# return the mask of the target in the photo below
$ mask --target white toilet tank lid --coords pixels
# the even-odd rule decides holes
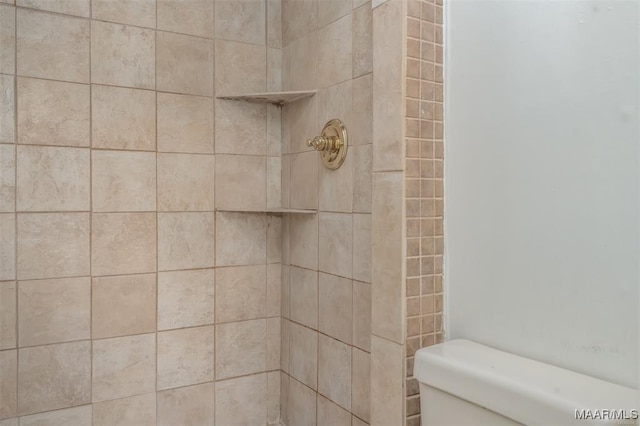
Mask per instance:
[[[588,410],[594,416],[604,415],[603,410],[619,410],[616,415],[634,416],[632,410],[637,409],[637,391],[632,389],[547,364],[500,351],[474,342],[459,339],[421,349],[415,355],[414,376],[419,382],[448,393],[527,425],[554,425],[589,424],[590,420],[576,419],[576,410]],[[622,424],[612,418],[604,421],[596,419],[592,423],[605,424]],[[584,416],[588,412],[579,412]]]

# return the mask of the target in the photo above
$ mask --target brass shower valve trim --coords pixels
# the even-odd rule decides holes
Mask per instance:
[[[347,131],[341,120],[337,119],[332,119],[326,123],[322,131],[321,135],[312,139],[308,139],[306,143],[308,147],[312,147],[321,153],[321,158],[326,168],[333,169],[338,169],[343,163],[346,157],[348,146],[348,140]]]

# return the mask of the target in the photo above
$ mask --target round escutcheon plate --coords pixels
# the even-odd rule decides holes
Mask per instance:
[[[325,166],[330,169],[338,169],[343,163],[346,157],[348,149],[348,137],[346,128],[341,120],[337,119],[332,119],[324,125],[321,135],[327,138],[336,138],[339,143],[335,144],[339,147],[337,150],[327,151],[322,151],[321,154],[322,160]]]

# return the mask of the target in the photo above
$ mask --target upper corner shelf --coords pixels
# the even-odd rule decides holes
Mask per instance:
[[[256,210],[246,209],[224,208],[219,208],[216,210],[221,212],[244,213],[254,213],[277,214],[313,214],[317,213],[317,210],[305,209],[275,208],[264,209]]]
[[[229,95],[219,96],[216,98],[227,100],[236,100],[257,103],[268,103],[280,106],[313,96],[318,92],[314,90],[312,91],[291,91],[275,92],[253,93],[237,95]]]

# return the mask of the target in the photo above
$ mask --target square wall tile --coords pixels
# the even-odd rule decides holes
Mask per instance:
[[[217,214],[216,227],[216,266],[231,266],[264,264],[266,260],[266,220],[264,215],[259,215],[247,213],[241,213],[221,212]]]
[[[92,203],[94,212],[113,212],[156,211],[156,154],[152,153],[93,150],[92,155]]]
[[[352,353],[352,412],[356,415],[365,420],[369,421],[370,405],[371,356],[369,353],[353,348]]]
[[[318,329],[318,272],[292,266],[289,273],[290,308],[291,319],[302,324],[315,329]]]
[[[321,31],[318,34],[319,63],[327,63],[331,62],[333,66],[325,68],[319,75],[319,87],[326,87],[352,78],[352,15],[350,14],[328,25]]]
[[[17,146],[17,211],[88,211],[90,207],[90,154],[88,149],[78,148],[67,148],[32,146]]]
[[[15,16],[16,12],[14,7],[0,7],[0,73],[9,74],[15,74],[15,51],[16,35]]]
[[[280,369],[281,347],[281,318],[267,318],[266,323],[266,370],[272,371]]]
[[[266,42],[268,47],[280,49],[282,48],[282,0],[267,0],[266,4],[267,12],[267,29]]]
[[[318,391],[339,405],[348,410],[351,410],[351,347],[343,343],[320,334],[319,339],[318,368]]]
[[[68,83],[19,77],[17,83],[18,142],[24,144],[35,144],[86,147],[90,146],[90,89],[88,85]]]
[[[161,330],[195,326],[213,324],[214,320],[214,269],[204,269],[202,270],[163,272],[158,274],[158,329]]]
[[[278,263],[267,265],[267,282],[266,305],[266,317],[281,317],[282,279],[282,265]]]
[[[151,89],[155,89],[156,62],[155,64],[156,50],[155,42],[156,38],[154,30],[97,21],[92,21],[91,26],[91,75],[92,83]]]
[[[230,41],[220,40],[216,40],[215,87],[217,95],[224,95],[248,93],[264,92],[266,88],[266,47]]]
[[[373,68],[373,57],[372,53],[373,45],[372,12],[372,7],[367,3],[353,11],[353,27],[352,29],[353,59],[352,71],[354,78],[372,72]]]
[[[214,416],[215,398],[215,387],[214,383],[206,383],[204,384],[162,391],[157,393],[158,409],[158,426],[195,425],[213,425],[215,420]]]
[[[212,40],[189,36],[158,31],[157,36],[157,90],[185,94],[213,96],[213,65],[214,45]]]
[[[318,332],[299,325],[295,323],[291,323],[289,328],[290,338],[290,360],[289,372],[291,376],[313,389],[317,389],[318,369]]]
[[[89,341],[82,341],[20,349],[19,354],[18,385],[18,413],[22,415],[70,407],[89,403],[91,396],[91,345]]]
[[[11,212],[15,211],[15,195],[16,190],[15,179],[16,172],[15,163],[16,160],[15,155],[16,150],[14,144],[0,144],[0,212]]]
[[[370,344],[371,338],[371,284],[354,281],[353,284],[353,344],[363,350],[367,351],[371,350]]]
[[[154,332],[156,328],[156,279],[155,274],[147,274],[143,275],[131,275],[93,278],[92,287],[92,339],[104,338]]]
[[[319,273],[319,331],[337,339],[349,344],[352,342],[353,304],[352,298],[353,294],[351,280],[323,273]]]
[[[214,330],[213,326],[200,327],[158,332],[158,367],[157,388],[161,390],[212,381],[214,377]]]
[[[378,373],[371,375],[371,396],[370,400],[371,408],[370,416],[371,424],[403,424],[404,420],[403,411],[405,395],[404,390],[404,365],[405,361],[403,345],[394,343],[374,335],[372,339],[371,360],[371,370]]]
[[[4,213],[0,215],[0,234],[2,237],[0,240],[0,280],[16,280],[16,222],[15,215],[11,213]]]
[[[211,155],[183,154],[158,154],[158,211],[214,211],[214,192],[215,164],[215,157]]]
[[[156,26],[156,2],[152,0],[93,0],[91,5],[92,9],[92,18],[100,20],[153,28]]]
[[[216,100],[216,122],[215,145],[216,154],[266,155],[267,106],[260,104],[223,100]]]
[[[266,265],[256,265],[254,266],[222,267],[217,269],[216,292],[216,307],[215,311],[216,323],[262,318],[266,316]]]
[[[156,146],[156,95],[153,91],[96,85],[92,85],[92,147],[97,148],[104,148],[132,150],[154,151]]]
[[[266,1],[244,0],[219,0],[216,2],[215,15],[215,31],[217,39],[229,40],[243,42],[258,45],[265,45],[266,29]]]
[[[290,155],[291,160],[290,193],[290,204],[291,208],[313,209],[317,209],[319,204],[320,172],[320,161],[319,154],[316,151]]]
[[[111,426],[116,425],[127,426],[131,425],[140,426],[156,426],[156,392],[142,395],[95,403],[92,405],[93,411],[93,426]]]
[[[352,0],[322,0],[318,2],[318,26],[321,28],[352,12]]]
[[[283,0],[282,5],[283,42],[285,46],[289,44],[293,41],[317,29],[318,5],[318,0]]]
[[[354,159],[353,155],[348,155],[339,169],[332,170],[320,165],[320,174],[318,190],[319,194],[319,210],[333,212],[340,212],[351,213],[353,209],[354,187]]]
[[[17,384],[17,350],[9,350],[7,351],[0,351],[0,393],[2,397],[0,400],[0,418],[16,417],[17,401],[17,396],[16,392]]]
[[[158,16],[158,29],[179,33],[211,38],[214,36],[214,0],[157,0]]]
[[[317,270],[318,266],[318,215],[294,215],[289,218],[290,226],[290,261],[291,265]]]
[[[234,155],[226,155],[218,154],[216,158],[216,208],[221,209],[229,208],[234,209],[261,210],[266,209],[266,158],[262,156]]]
[[[271,215],[267,215],[267,264],[281,263],[282,259],[282,232],[283,226],[282,217]]]
[[[95,213],[92,217],[92,276],[155,272],[156,268],[156,213]]]
[[[372,144],[373,140],[372,130],[373,108],[373,79],[372,74],[368,74],[353,80],[352,113],[352,122],[349,129],[349,136],[351,144],[359,146]]]
[[[354,175],[353,180],[354,190],[353,211],[360,213],[371,213],[372,185],[372,145],[355,146],[351,148],[350,153],[353,157],[354,167]]]
[[[16,290],[16,282],[0,282],[0,350],[10,349],[16,347],[16,323],[17,319]]]
[[[93,402],[109,400],[151,392],[155,391],[156,357],[156,334],[138,335],[93,341],[92,386],[92,398]]]
[[[273,371],[267,373],[267,422],[271,423],[276,422],[281,418],[281,407],[280,403],[281,395],[281,391],[282,371]]]
[[[72,278],[30,281],[20,281],[18,292],[18,308],[19,346],[33,346],[87,339],[91,337],[90,329],[91,315],[91,288],[89,276],[80,278]]]
[[[32,279],[77,276],[88,276],[90,269],[90,222],[88,213],[22,213],[18,215],[17,230],[17,270],[18,278],[22,280]]]
[[[73,15],[85,17],[89,17],[90,4],[90,0],[72,0],[58,1],[36,0],[16,0],[17,6],[54,12],[62,14]]]
[[[157,93],[157,131],[158,151],[169,152],[199,153],[210,154],[214,152],[214,105],[212,98],[164,93]]]
[[[350,412],[345,410],[328,399],[319,394],[317,395],[317,426],[351,426],[351,416]]]
[[[70,425],[79,426],[92,426],[92,405],[83,405],[75,407],[26,416],[20,417],[20,422],[22,426],[66,426]]]
[[[14,96],[15,92],[14,87],[14,76],[6,75],[0,75],[0,143],[15,143],[15,103]]]
[[[372,259],[371,250],[371,214],[353,214],[353,278],[360,281],[371,282],[371,263]]]
[[[319,77],[320,71],[316,61],[310,61],[305,59],[310,57],[319,58],[320,42],[319,32],[313,31],[284,47],[283,52],[283,89],[288,90],[309,90],[319,88]],[[286,4],[296,3],[296,1],[290,1]]]
[[[319,259],[319,268],[321,271],[349,278],[352,278],[353,256],[353,234],[352,215],[341,213],[319,213],[319,252],[323,254]]]
[[[266,319],[248,321],[234,322],[216,325],[216,379],[218,380],[266,371]]]
[[[163,271],[214,267],[215,262],[214,255],[214,213],[159,213],[158,218],[158,268]]]
[[[287,400],[288,409],[287,424],[292,425],[316,425],[317,407],[316,403],[317,399],[317,393],[313,390],[296,380],[290,377],[289,383],[288,402]]]
[[[89,83],[90,39],[90,26],[87,20],[72,17],[39,12],[26,9],[17,9],[17,71],[19,75],[57,80]]]
[[[215,425],[256,425],[265,423],[267,412],[267,375],[263,373],[254,375],[227,380],[219,381],[215,382],[215,393],[216,397],[215,406]]]

